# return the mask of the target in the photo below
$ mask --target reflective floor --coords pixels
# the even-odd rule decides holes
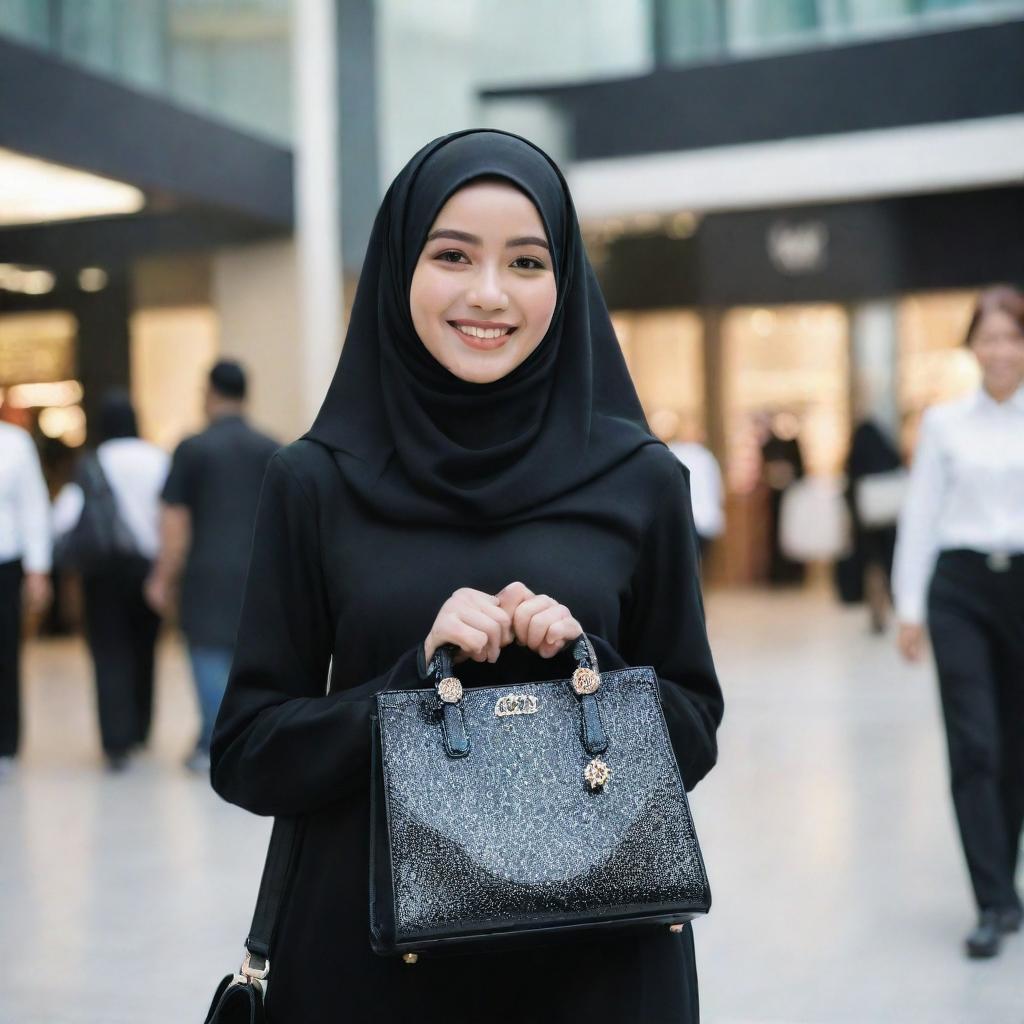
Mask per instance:
[[[713,913],[696,927],[705,1024],[1018,1024],[1024,1020],[1024,935],[1013,937],[995,962],[968,962],[961,954],[961,938],[973,919],[947,793],[942,739],[930,669],[901,666],[888,639],[869,638],[861,610],[838,610],[824,595],[729,594],[709,600],[712,637],[728,703],[719,766],[692,798],[714,892]],[[84,653],[76,641],[34,644],[26,654],[26,751],[15,776],[0,783],[0,1020],[4,1024],[187,1024],[201,1020],[218,977],[236,967],[258,882],[269,824],[221,803],[202,781],[180,767],[197,725],[185,662],[174,641],[162,646],[154,748],[122,776],[102,772]]]

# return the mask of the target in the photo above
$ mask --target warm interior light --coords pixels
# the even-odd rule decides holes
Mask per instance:
[[[88,292],[97,292],[105,288],[108,282],[108,275],[106,271],[99,267],[85,267],[78,272],[78,283],[81,290]]]
[[[20,408],[72,406],[81,401],[83,392],[81,384],[73,379],[63,381],[19,384],[11,386],[7,392],[6,399],[11,406]]]
[[[692,211],[681,211],[674,214],[668,219],[667,232],[670,237],[677,239],[689,238],[695,234],[698,226],[698,218]]]
[[[30,157],[0,147],[0,225],[26,224],[89,217],[136,213],[146,204],[143,192],[134,186],[75,169]]]
[[[56,282],[55,275],[46,270],[6,263],[0,263],[0,290],[31,295],[37,295],[46,294],[53,290]]]
[[[86,435],[86,418],[83,410],[78,404],[66,407],[49,407],[42,410],[39,416],[39,428],[45,436],[56,439],[58,438],[70,447],[79,447],[84,443]]]

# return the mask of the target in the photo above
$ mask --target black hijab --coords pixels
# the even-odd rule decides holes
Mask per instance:
[[[340,362],[322,408],[307,436],[330,448],[347,482],[376,513],[395,521],[487,526],[524,517],[615,467],[645,444],[658,443],[650,433],[584,247],[567,184],[550,157],[524,139],[496,130],[470,130],[438,138],[415,155],[390,186],[374,223]],[[412,276],[427,235],[441,207],[460,188],[482,177],[503,179],[522,191],[536,206],[548,235],[557,283],[557,304],[545,338],[522,364],[499,381],[480,385],[463,381],[435,360],[414,331],[409,303]]]

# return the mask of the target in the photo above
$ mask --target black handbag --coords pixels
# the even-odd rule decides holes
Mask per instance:
[[[376,696],[371,793],[370,911],[371,945],[379,955],[399,954],[410,964],[422,954],[539,943],[593,931],[659,925],[681,931],[683,923],[710,910],[710,891],[680,772],[664,720],[656,672],[643,666],[600,674],[591,642],[584,634],[573,646],[577,667],[571,679],[463,689],[451,668],[452,648],[441,647],[431,662],[432,689],[382,691]]]
[[[238,973],[225,976],[217,988],[204,1024],[265,1024],[264,984],[270,973],[270,955],[282,906],[300,845],[300,829],[298,819],[278,817],[274,823],[252,923],[245,944],[245,954]]]
[[[89,574],[101,571],[112,559],[139,555],[137,543],[120,512],[111,486],[104,472],[97,453],[91,451],[81,459],[75,478],[83,493],[83,506],[77,523],[70,531],[58,538],[54,546],[54,562],[61,569]]]

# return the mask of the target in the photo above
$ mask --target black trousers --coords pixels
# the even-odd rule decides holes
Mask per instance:
[[[22,577],[22,567],[19,560],[0,564],[0,757],[14,756],[18,751],[20,727],[20,652],[22,609],[21,593]]]
[[[966,551],[946,551],[940,555],[929,592],[928,611],[929,628],[936,661],[948,744],[952,792],[963,847],[977,904],[982,909],[1020,905],[1014,882],[1024,815],[1024,556],[1016,556],[1007,568],[994,568],[983,554]]]
[[[147,605],[143,595],[143,586],[151,565],[143,558],[114,559],[101,571],[90,574],[83,579],[86,636],[94,664],[99,723],[103,748],[107,755],[121,755],[148,738],[152,716],[155,643],[160,619]]]

